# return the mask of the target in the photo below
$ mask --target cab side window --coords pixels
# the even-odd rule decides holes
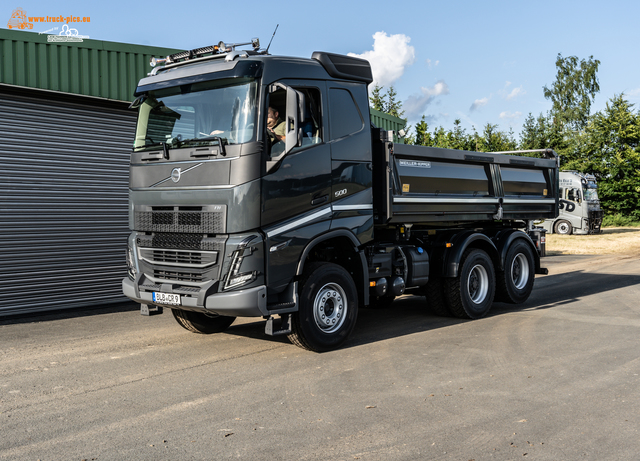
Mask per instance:
[[[350,92],[345,89],[335,88],[331,88],[329,94],[330,98],[331,116],[330,127],[331,125],[331,138],[334,140],[353,134],[361,130],[364,126],[364,122],[362,117]]]
[[[566,190],[566,199],[571,201],[580,203],[581,199],[580,189],[571,188]]]
[[[302,130],[303,137],[302,142],[302,147],[314,144],[320,144],[323,140],[323,136],[321,123],[320,98],[320,91],[316,88],[294,88],[304,95],[305,104],[304,113],[304,119],[300,121],[300,126]]]
[[[323,142],[323,134],[321,114],[321,97],[320,92],[317,88],[299,87],[292,87],[304,96],[303,116],[299,120],[299,127],[302,131],[302,145],[293,149],[292,152],[294,152]],[[267,138],[270,142],[272,158],[284,152],[285,136],[291,127],[287,127],[288,119],[286,112],[286,91],[279,89],[269,95],[267,111]]]

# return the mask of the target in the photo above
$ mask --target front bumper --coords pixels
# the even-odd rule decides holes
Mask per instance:
[[[262,285],[261,286],[234,291],[218,293],[213,294],[205,298],[204,306],[198,305],[198,301],[197,297],[181,297],[181,305],[164,305],[162,307],[188,310],[211,313],[227,316],[242,317],[259,317],[271,315],[267,309],[267,291],[266,286]],[[122,285],[124,295],[137,302],[144,304],[158,304],[153,302],[153,296],[152,292],[139,292],[134,282],[127,278],[123,278]]]

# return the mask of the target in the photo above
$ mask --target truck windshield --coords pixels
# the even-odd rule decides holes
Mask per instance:
[[[229,80],[195,83],[166,89],[151,91],[139,98],[140,105],[134,147],[134,152],[149,149],[156,149],[165,143],[170,148],[204,146],[221,142],[225,144],[239,144],[255,140],[257,83],[253,79]]]
[[[597,189],[595,188],[585,188],[584,191],[584,197],[586,201],[594,201],[599,200],[598,198]]]

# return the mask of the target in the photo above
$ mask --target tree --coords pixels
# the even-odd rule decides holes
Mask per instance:
[[[392,86],[387,90],[386,97],[387,99],[384,112],[399,118],[403,118],[404,112],[402,108],[402,103],[396,100],[397,94],[393,86]]]
[[[403,118],[404,112],[401,102],[396,100],[397,94],[393,86],[392,86],[383,94],[384,87],[380,86],[376,84],[371,92],[370,101],[371,107],[377,110],[399,118]]]
[[[385,104],[381,93],[384,88],[376,84],[373,89],[371,93],[370,99],[371,107],[376,110],[383,112],[385,112]]]
[[[640,115],[632,110],[634,105],[629,103],[621,93],[608,101],[604,110],[593,115],[584,131],[575,137],[575,155],[564,167],[594,174],[598,180],[601,203],[607,213],[617,213],[640,220]]]
[[[451,134],[451,143],[450,148],[460,150],[473,150],[473,146],[472,137],[466,134],[466,130],[461,128],[461,119],[454,119],[454,128]]]
[[[553,105],[551,111],[555,123],[574,131],[583,129],[586,127],[590,112],[590,107],[595,96],[600,90],[597,74],[600,61],[590,56],[588,60],[580,60],[575,56],[563,57],[559,52],[556,62],[557,73],[556,79],[551,88],[543,86],[544,97],[551,100]]]
[[[479,151],[488,152],[510,151],[515,150],[517,146],[512,134],[508,135],[498,130],[498,125],[487,123],[485,126],[482,137],[480,139]]]
[[[415,126],[416,133],[415,138],[412,143],[416,145],[427,146],[432,146],[432,140],[431,136],[428,131],[428,125],[425,119],[425,116],[423,115],[420,122]]]
[[[547,126],[546,119],[541,113],[536,120],[530,112],[524,122],[520,137],[519,148],[523,150],[542,149],[550,147],[548,143]]]

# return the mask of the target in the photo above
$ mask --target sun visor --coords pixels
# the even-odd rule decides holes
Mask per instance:
[[[209,62],[191,66],[178,67],[164,71],[155,75],[141,79],[134,95],[138,96],[148,91],[174,87],[182,85],[228,78],[240,78],[244,77],[253,78],[257,78],[261,76],[263,66],[261,61],[236,61]]]

